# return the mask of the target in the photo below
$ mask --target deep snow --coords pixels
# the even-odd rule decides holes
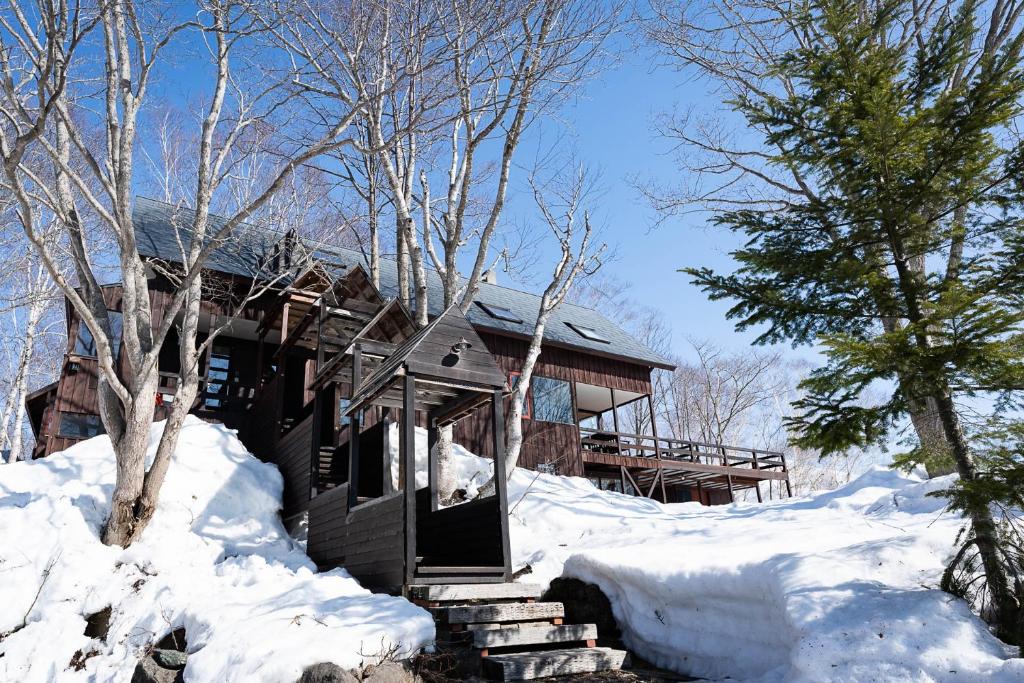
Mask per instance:
[[[997,682],[1024,681],[1024,659],[1015,659],[965,604],[936,588],[961,520],[944,509],[944,500],[925,494],[949,487],[949,477],[928,481],[878,466],[839,490],[789,500],[707,507],[694,503],[664,505],[653,500],[597,490],[586,480],[516,470],[509,485],[510,530],[514,569],[530,565],[532,572],[519,580],[544,584],[561,574],[597,584],[608,597],[627,646],[651,663],[696,677],[760,682],[976,681]],[[457,471],[475,488],[489,476],[489,462],[458,449]],[[418,469],[424,468],[425,433],[417,437]]]
[[[138,542],[126,550],[103,546],[97,538],[108,510],[114,478],[114,459],[107,437],[97,437],[39,461],[0,466],[0,633],[12,630],[27,616],[28,625],[0,642],[0,681],[129,681],[140,652],[176,627],[185,626],[190,654],[184,678],[190,682],[264,681],[276,683],[296,681],[305,665],[329,660],[345,667],[356,667],[397,646],[406,654],[433,640],[434,626],[428,613],[400,598],[371,594],[340,569],[321,574],[285,531],[279,517],[282,483],[278,470],[250,456],[231,430],[189,418],[185,425],[162,492],[158,511]],[[84,637],[85,616],[112,604],[114,610],[106,643]],[[76,650],[97,652],[79,672],[67,667]],[[29,610],[47,566],[51,569],[35,605]],[[151,432],[151,458],[162,423]]]
[[[693,503],[669,505],[595,489],[587,480],[516,471],[509,486],[514,566],[533,568],[521,581],[546,583],[562,574],[598,584],[609,598],[628,646],[649,661],[690,675],[767,683],[786,681],[1024,681],[1024,660],[1014,659],[962,602],[934,589],[960,522],[927,493],[948,486],[947,480],[927,481],[879,468],[837,491],[792,500],[705,508]],[[0,641],[0,681],[128,681],[140,653],[175,627],[185,626],[190,642],[186,681],[294,681],[307,664],[328,660],[353,668],[396,645],[408,653],[433,639],[430,615],[399,598],[369,594],[341,569],[319,574],[278,520],[282,479],[276,469],[251,457],[230,430],[188,419],[155,518],[140,541],[127,550],[105,547],[97,540],[112,488],[114,463],[107,439],[101,436],[43,460],[0,467],[0,633],[16,628],[27,614],[28,625]],[[456,469],[471,492],[487,479],[491,463],[456,447]],[[84,637],[85,616],[113,603],[115,610],[106,643]],[[79,672],[67,666],[77,650],[96,652]],[[417,434],[418,470],[424,469],[426,437]],[[50,574],[32,604],[47,566]]]

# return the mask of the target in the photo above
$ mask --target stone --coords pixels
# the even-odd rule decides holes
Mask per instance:
[[[187,654],[180,651],[169,649],[155,649],[152,654],[153,659],[161,666],[168,669],[182,669],[186,666],[187,660]]]
[[[303,672],[297,683],[358,683],[358,679],[350,672],[333,663],[323,662],[307,667]]]
[[[112,610],[111,606],[108,606],[86,617],[86,627],[84,633],[86,637],[95,639],[105,641],[108,633]]]
[[[184,683],[183,671],[179,669],[169,669],[162,667],[151,657],[146,657],[139,661],[131,679],[131,683]]]
[[[577,579],[560,577],[553,580],[542,598],[545,601],[555,601],[563,603],[565,612],[565,621],[570,624],[591,623],[597,625],[598,638],[617,640],[622,636],[615,619],[610,602],[598,586]]]
[[[369,667],[364,670],[363,677],[364,683],[415,683],[419,679],[401,664],[393,661],[385,661],[377,665]]]

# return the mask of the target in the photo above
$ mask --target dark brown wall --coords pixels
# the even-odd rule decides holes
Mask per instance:
[[[534,375],[590,384],[640,393],[651,393],[650,368],[643,366],[559,348],[544,347],[535,367]],[[524,442],[519,465],[533,469],[542,464],[556,464],[559,473],[574,476],[583,476],[583,464],[579,452],[579,433],[576,426],[528,419],[523,422]],[[493,438],[491,428],[491,410],[483,408],[456,424],[454,440],[477,454],[493,457]],[[480,335],[506,376],[520,372],[529,342],[482,331]],[[506,413],[510,404],[506,401]]]
[[[284,479],[283,516],[287,518],[306,509],[310,492],[311,462],[311,450],[314,418],[310,415],[296,425],[280,439],[277,445],[275,457],[272,461],[277,465]]]
[[[309,504],[308,539],[308,552],[319,568],[324,570],[342,565],[367,588],[379,590],[393,590],[402,586],[404,579],[405,557],[404,519],[405,515],[404,492],[399,492],[362,504],[346,514],[347,485],[342,485],[315,497]]]

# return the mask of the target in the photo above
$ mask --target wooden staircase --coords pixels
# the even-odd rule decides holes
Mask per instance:
[[[564,606],[556,602],[535,602],[541,593],[540,586],[514,583],[484,584],[439,584],[410,586],[410,596],[414,602],[431,610],[437,623],[438,639],[470,650],[479,656],[480,671],[485,677],[505,681],[528,680],[547,677],[593,673],[620,669],[628,659],[626,651],[596,646],[598,628],[593,624],[563,624]]]

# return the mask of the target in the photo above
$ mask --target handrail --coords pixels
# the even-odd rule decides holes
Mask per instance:
[[[755,469],[780,469],[787,471],[784,453],[749,447],[742,447],[683,440],[674,438],[580,427],[581,447],[587,450],[595,451],[602,448],[613,449],[607,452],[645,458],[686,459],[695,462],[707,461],[706,464],[716,464],[732,467]],[[596,435],[603,435],[608,438],[595,438]]]

